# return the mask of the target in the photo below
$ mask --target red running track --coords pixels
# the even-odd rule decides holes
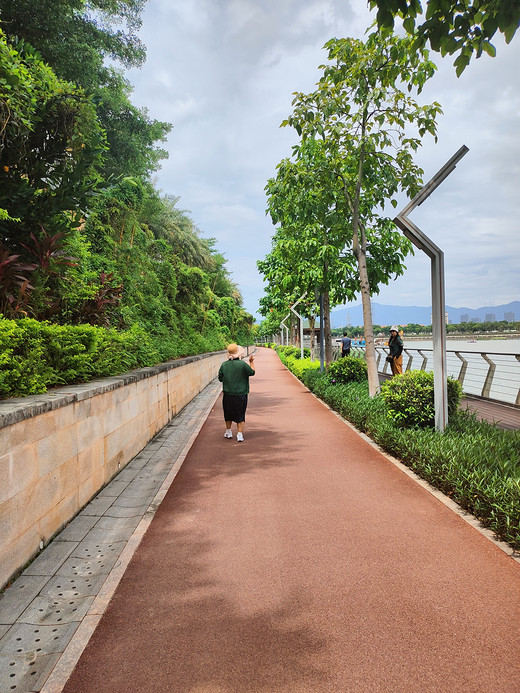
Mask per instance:
[[[224,428],[220,401],[215,405],[128,568],[106,612],[64,690],[68,693],[248,693],[337,693],[520,692],[520,566],[401,471],[320,403],[281,365],[274,351],[261,350],[257,356],[243,444],[223,438]]]

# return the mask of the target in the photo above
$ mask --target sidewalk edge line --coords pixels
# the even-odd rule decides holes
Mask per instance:
[[[402,462],[385,451],[367,435],[358,429],[347,419],[342,416],[325,402],[318,397],[294,374],[283,364],[290,375],[299,383],[319,402],[391,463],[463,520],[493,544],[515,562],[520,565],[520,553],[504,542],[497,538],[494,532],[483,525],[480,520],[464,509],[457,503],[421,477]]]
[[[219,389],[200,418],[200,422],[193,431],[138,525],[129,539],[116,564],[107,577],[94,601],[41,689],[39,693],[61,693],[73,671],[109,604],[130,562],[164,498],[180,469],[195,440],[221,393]]]

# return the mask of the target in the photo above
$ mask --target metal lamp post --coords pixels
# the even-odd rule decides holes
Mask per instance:
[[[469,150],[464,144],[457,152],[432,178],[394,219],[394,223],[401,229],[406,237],[417,247],[427,254],[431,260],[433,361],[434,383],[435,426],[438,431],[443,431],[448,422],[446,349],[445,301],[444,262],[444,254],[408,217],[412,210],[423,203],[440,184],[455,168],[457,163]]]

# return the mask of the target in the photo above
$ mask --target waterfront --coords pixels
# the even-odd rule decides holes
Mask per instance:
[[[484,339],[474,338],[462,339],[459,337],[455,339],[447,338],[446,343],[446,349],[450,351],[462,351],[478,353],[483,352],[490,354],[494,353],[499,354],[520,354],[520,336],[516,338],[506,339],[499,338],[493,339]],[[432,339],[422,339],[419,337],[408,337],[405,333],[403,336],[404,345],[416,349],[433,349],[433,344]]]

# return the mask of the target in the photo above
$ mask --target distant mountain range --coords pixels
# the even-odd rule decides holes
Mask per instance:
[[[423,325],[431,325],[431,307],[385,305],[372,302],[373,323],[379,325],[390,325],[394,324],[405,325],[412,323]],[[514,301],[507,304],[472,309],[464,307],[457,308],[450,306],[446,306],[449,322],[454,323],[469,321],[483,322],[488,320],[488,316],[494,316],[495,321],[505,320],[505,314],[513,314],[512,320],[520,320],[520,301]],[[340,328],[349,324],[353,326],[361,326],[363,323],[362,308],[361,304],[349,304],[342,308],[331,311],[331,324],[333,328]]]

